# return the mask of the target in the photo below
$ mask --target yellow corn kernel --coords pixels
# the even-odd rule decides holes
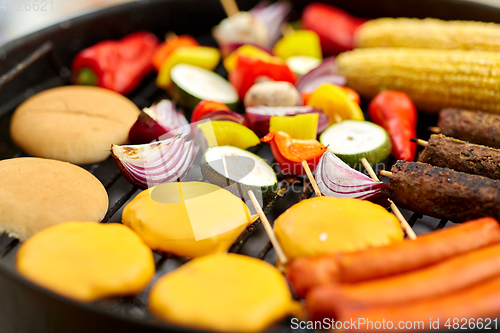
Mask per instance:
[[[394,48],[367,48],[343,53],[337,57],[337,65],[339,74],[347,77],[347,85],[354,89],[365,98],[372,98],[383,89],[402,91],[409,95],[419,110],[437,114],[442,108],[451,107],[478,110],[500,114],[500,53],[477,51]]]

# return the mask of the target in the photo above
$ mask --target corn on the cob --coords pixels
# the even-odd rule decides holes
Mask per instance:
[[[397,90],[407,93],[421,111],[436,113],[443,108],[450,107],[478,110],[500,114],[500,53],[477,51],[450,50],[379,48],[369,48],[367,49],[358,49],[340,54],[336,61],[339,74],[347,77],[347,85],[358,91],[364,98],[372,98],[382,89]]]
[[[497,52],[500,51],[500,24],[469,21],[446,21],[435,19],[384,18],[369,21],[362,25],[358,30],[355,37],[358,47],[400,47],[419,48],[452,49],[493,51]]]

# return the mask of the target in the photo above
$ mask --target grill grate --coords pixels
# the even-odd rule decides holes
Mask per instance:
[[[117,222],[121,220],[121,211],[126,203],[140,191],[128,183],[121,175],[111,156],[105,162],[82,166],[97,177],[102,182],[108,193],[110,201],[110,207],[102,222]],[[32,64],[43,59],[49,62],[57,73],[57,77],[49,80],[44,84],[29,90],[31,94],[68,82],[70,72],[64,65],[55,52],[51,41],[42,45],[10,71],[0,78],[0,88],[5,84],[23,72],[29,69]],[[286,178],[278,174],[281,186],[277,194],[268,204],[264,210],[271,222],[292,204],[312,196],[313,192],[312,187],[308,181],[301,177]],[[258,219],[254,224],[248,227],[230,249],[230,252],[250,255],[269,262],[275,264],[276,258],[272,245],[268,240],[261,224]],[[100,309],[127,317],[150,320],[154,320],[148,315],[147,304],[147,297],[148,289],[134,297],[125,297],[103,300],[95,303]],[[151,104],[161,98],[168,98],[165,94],[156,87],[154,77],[149,76],[134,95],[128,97],[141,108]],[[15,268],[15,256],[20,244],[18,240],[10,237],[4,233],[0,235],[0,264]],[[440,221],[414,213],[402,210],[412,227],[415,226],[417,234],[446,226],[446,220]],[[186,259],[165,255],[155,254],[155,259],[157,272],[153,282],[161,276],[185,263]],[[0,127],[8,128],[12,111],[19,104],[30,95],[26,94],[21,98],[15,98],[10,103],[0,106]],[[26,156],[9,142],[10,146],[4,149],[0,145],[0,158],[16,158]],[[257,153],[269,161],[272,160],[272,153],[265,147],[260,147]],[[298,182],[302,189],[301,193],[295,193],[289,189]],[[289,323],[284,323],[278,330],[283,332],[291,331]],[[199,180],[199,170],[192,175],[188,176],[187,180]],[[4,151],[16,151],[7,157]],[[224,70],[219,68],[219,72]]]

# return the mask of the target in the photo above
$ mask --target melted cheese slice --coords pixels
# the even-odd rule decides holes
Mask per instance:
[[[299,257],[308,257],[343,252],[351,252],[365,249],[371,247],[386,245],[404,240],[404,235],[399,222],[396,217],[381,206],[370,202],[357,199],[353,199],[326,197],[319,197],[305,200],[291,207],[275,220],[274,229],[277,238],[283,249],[289,261]]]
[[[182,182],[178,183],[165,183],[139,193],[124,209],[122,216],[122,222],[135,230],[149,247],[153,250],[173,254],[184,257],[195,257],[227,251],[232,244],[251,222],[250,211],[243,201],[226,190],[211,184],[199,182]]]
[[[149,306],[152,313],[159,318],[171,323],[212,331],[225,332],[258,332],[263,330],[271,324],[287,315],[297,311],[299,305],[293,301],[286,281],[280,272],[273,266],[261,260],[237,254],[218,254],[195,259],[159,279],[152,288],[149,297]]]
[[[102,224],[95,222],[66,222],[41,231],[22,244],[17,254],[17,269],[20,274],[33,282],[61,295],[83,302],[91,302],[102,298],[136,294],[143,290],[153,278],[155,271],[155,265],[152,252],[133,231],[123,225],[114,223]]]

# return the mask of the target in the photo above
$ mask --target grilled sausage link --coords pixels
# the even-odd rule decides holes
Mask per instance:
[[[470,142],[496,148],[500,148],[500,116],[498,115],[475,111],[471,111],[456,109],[445,109],[440,112],[439,116],[438,125],[442,134]]]
[[[401,207],[437,218],[445,218],[457,223],[481,217],[489,216],[500,219],[500,181],[476,175],[470,175],[449,169],[436,167],[418,162],[397,161],[392,168],[392,174],[389,183],[393,200]]]
[[[480,145],[474,144],[448,137],[441,135],[432,135],[427,145],[423,151],[418,157],[418,161],[424,163],[440,167],[447,168],[466,173],[479,175],[494,179],[500,179],[500,150]]]

